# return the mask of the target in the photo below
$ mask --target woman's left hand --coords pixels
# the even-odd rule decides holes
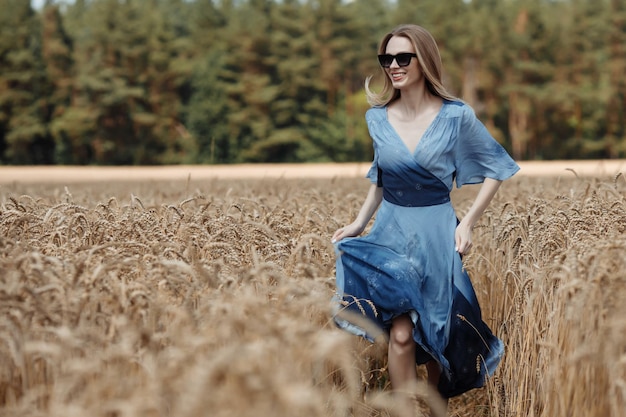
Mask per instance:
[[[461,221],[461,222],[457,227],[455,231],[455,249],[459,254],[464,255],[468,253],[472,247],[472,227],[468,226]]]

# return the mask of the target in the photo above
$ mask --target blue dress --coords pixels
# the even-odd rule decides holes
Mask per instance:
[[[442,396],[447,398],[484,385],[485,376],[493,373],[503,354],[503,345],[482,320],[480,308],[468,275],[463,268],[461,257],[455,250],[455,231],[458,220],[449,199],[454,181],[458,185],[482,183],[486,177],[504,181],[520,170],[502,146],[497,143],[478,119],[471,108],[462,102],[444,101],[439,113],[423,135],[412,155],[388,120],[386,107],[375,107],[368,110],[366,119],[374,147],[374,159],[367,176],[371,182],[383,187],[383,198],[370,232],[363,237],[345,238],[336,244],[336,280],[337,290],[335,320],[338,326],[373,341],[377,332],[388,332],[393,318],[408,313],[414,322],[413,338],[417,343],[416,363],[422,364],[434,359],[441,365],[442,373],[438,388]]]

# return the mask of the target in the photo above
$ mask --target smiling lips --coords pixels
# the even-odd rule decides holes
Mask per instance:
[[[398,81],[402,79],[406,74],[406,72],[402,71],[398,71],[396,72],[391,72],[390,75],[393,81]]]

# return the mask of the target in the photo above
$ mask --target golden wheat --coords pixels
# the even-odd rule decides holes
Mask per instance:
[[[330,303],[334,290],[334,252],[329,240],[335,228],[352,220],[359,208],[367,186],[361,179],[273,180],[90,184],[67,187],[6,185],[0,192],[0,416],[238,416],[357,416],[395,416],[387,378],[384,340],[373,345],[336,329],[330,319]],[[506,182],[474,232],[475,248],[463,261],[470,272],[487,322],[506,343],[506,354],[495,376],[484,387],[452,400],[448,414],[455,416],[621,417],[626,406],[626,235],[626,182],[619,175],[605,181],[578,177],[565,180],[521,178]],[[468,186],[452,194],[460,214],[468,208],[477,188]],[[419,385],[414,394],[437,409],[432,394]]]

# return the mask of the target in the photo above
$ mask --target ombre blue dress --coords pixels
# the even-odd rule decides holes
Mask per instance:
[[[441,365],[442,373],[438,388],[442,396],[449,398],[483,385],[486,375],[492,375],[504,352],[503,342],[494,336],[482,319],[479,305],[469,277],[463,267],[461,257],[455,250],[455,231],[458,221],[450,200],[453,181],[458,185],[482,183],[486,177],[505,181],[520,169],[501,145],[496,142],[468,105],[461,102],[445,101],[438,114],[421,138],[413,155],[388,121],[386,107],[375,107],[368,110],[366,119],[374,147],[374,160],[366,177],[383,188],[383,197],[370,232],[365,236],[343,239],[336,244],[336,278],[337,290],[335,322],[340,327],[370,340],[374,339],[376,331],[388,332],[393,318],[408,313],[414,322],[413,338],[417,343],[416,363],[422,364],[434,359]],[[363,326],[363,315],[369,320]]]

